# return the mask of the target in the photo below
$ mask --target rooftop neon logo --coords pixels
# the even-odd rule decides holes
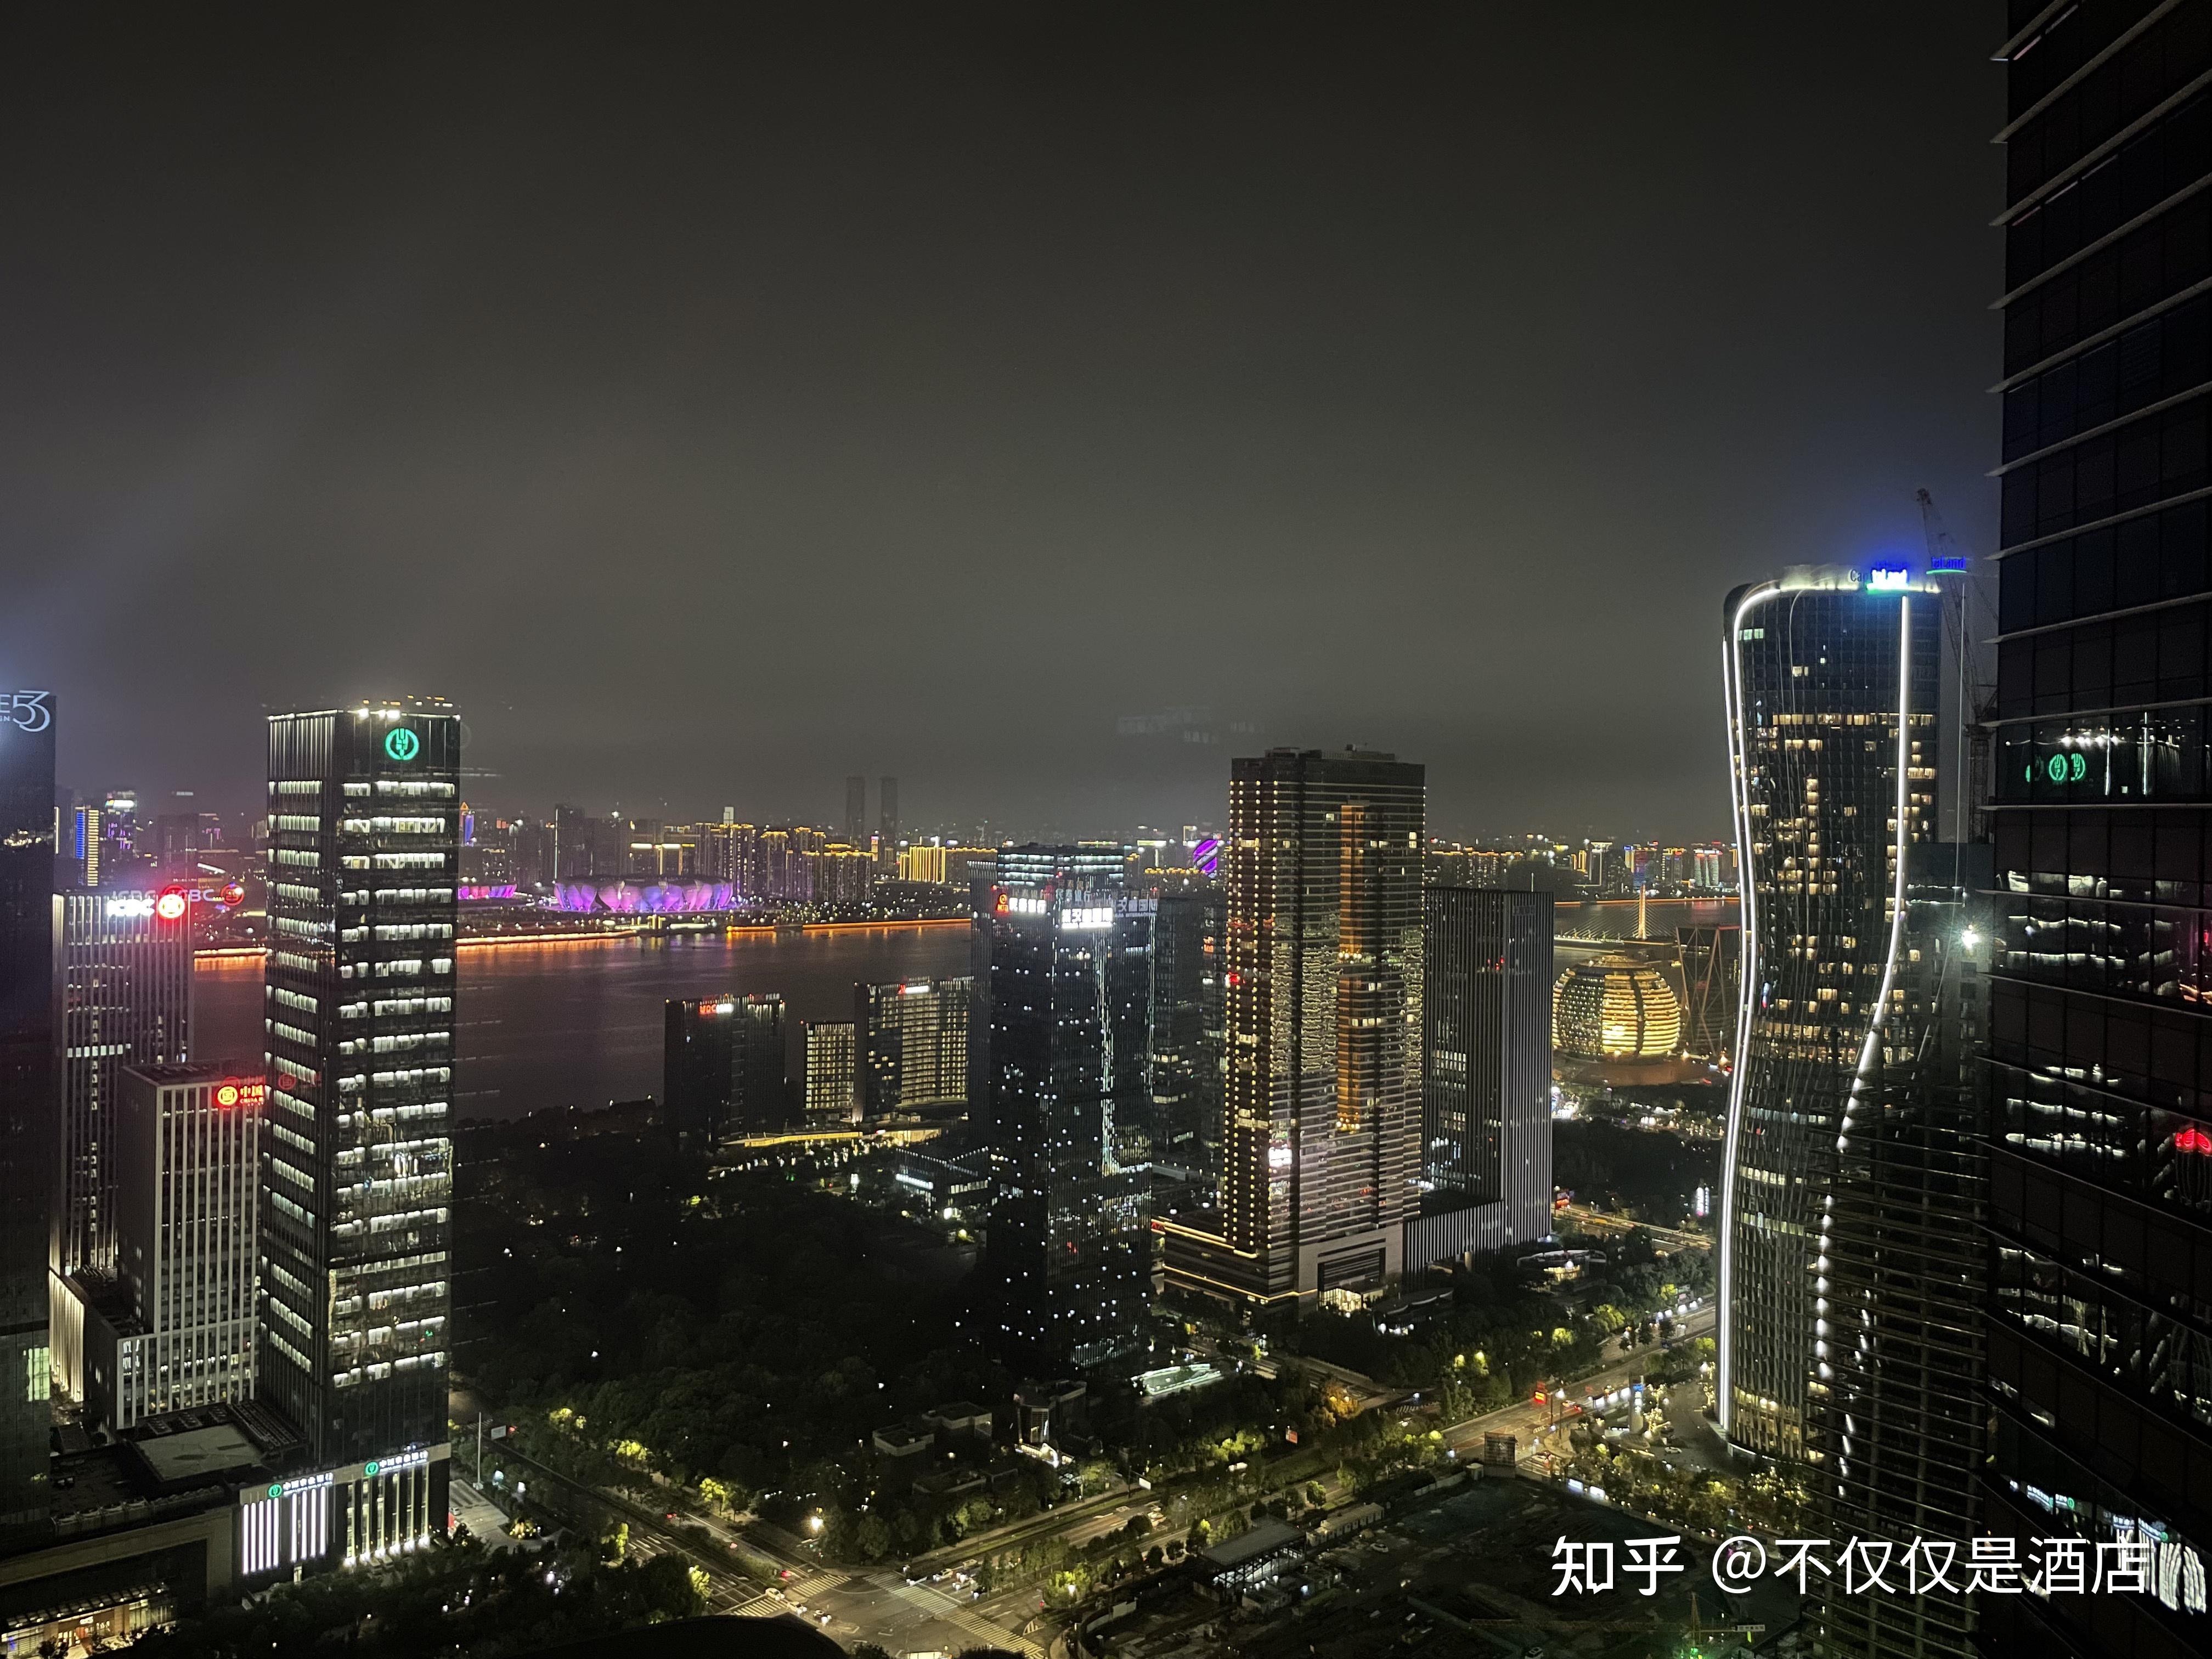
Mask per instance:
[[[421,750],[420,737],[410,729],[401,726],[394,728],[385,735],[382,745],[385,754],[393,761],[404,763],[414,760]]]
[[[1217,875],[1222,843],[1218,837],[1206,837],[1194,846],[1190,854],[1193,867],[1210,877]]]

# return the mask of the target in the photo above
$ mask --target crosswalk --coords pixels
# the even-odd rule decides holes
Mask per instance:
[[[805,1573],[778,1585],[784,1594],[780,1597],[764,1591],[739,1605],[733,1611],[741,1616],[771,1617],[792,1610],[796,1604],[807,1602],[822,1593],[839,1588],[848,1581],[845,1574],[826,1570]]]
[[[895,1593],[926,1609],[933,1617],[954,1626],[975,1639],[977,1645],[1015,1651],[1034,1659],[1046,1659],[1045,1649],[1030,1636],[1015,1633],[983,1618],[945,1595],[924,1586],[899,1583],[893,1586]]]

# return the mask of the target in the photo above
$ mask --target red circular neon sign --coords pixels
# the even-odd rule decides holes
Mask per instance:
[[[225,1108],[234,1107],[239,1102],[240,1091],[235,1085],[225,1084],[216,1089],[215,1097],[217,1105]]]
[[[163,921],[173,921],[182,919],[185,915],[189,907],[189,900],[182,889],[171,888],[163,890],[155,900],[155,908],[156,915]]]

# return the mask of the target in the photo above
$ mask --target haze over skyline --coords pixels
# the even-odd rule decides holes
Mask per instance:
[[[12,580],[0,661],[58,696],[64,781],[255,801],[264,710],[434,691],[461,706],[489,809],[585,805],[835,820],[846,773],[901,777],[905,821],[1086,829],[1222,819],[1229,757],[1273,744],[1372,744],[1425,763],[1437,832],[1726,833],[1716,624],[1728,587],[1788,563],[1919,554],[1913,489],[1930,487],[1967,550],[1992,546],[1996,338],[2001,105],[1994,9],[1887,5],[1832,16],[1752,5],[1407,14],[1386,31],[1324,12],[1059,10],[671,17],[655,39],[584,12],[385,14],[373,36],[216,14],[9,19],[4,132],[16,211],[0,302],[13,322],[0,397],[0,538]],[[1209,709],[1218,744],[1116,735],[1125,718]]]

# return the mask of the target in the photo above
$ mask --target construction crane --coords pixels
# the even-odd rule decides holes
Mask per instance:
[[[1994,718],[1994,679],[1984,659],[1984,643],[1996,634],[1996,613],[1973,562],[1956,544],[1928,489],[1916,490],[1927,552],[1929,573],[1942,586],[1946,641],[1953,662],[1955,714],[1953,842],[1961,844],[1982,839],[1982,803],[1988,798],[1989,762]]]

